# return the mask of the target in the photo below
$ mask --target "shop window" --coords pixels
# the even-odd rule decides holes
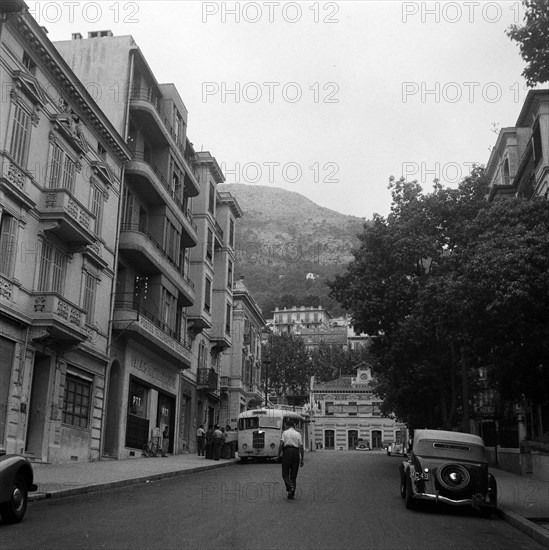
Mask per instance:
[[[143,418],[147,418],[148,392],[148,388],[132,380],[130,384],[129,399],[128,409],[130,414]]]
[[[91,400],[92,382],[69,373],[66,376],[63,409],[63,423],[74,426],[83,428],[87,428],[89,424],[89,416]]]

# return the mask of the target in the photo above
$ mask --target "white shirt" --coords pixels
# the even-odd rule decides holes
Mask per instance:
[[[281,440],[285,446],[291,446],[299,448],[303,445],[302,438],[301,434],[293,428],[290,428],[285,431],[282,434]]]

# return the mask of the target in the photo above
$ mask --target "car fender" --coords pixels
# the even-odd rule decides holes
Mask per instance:
[[[8,502],[11,497],[11,493],[14,481],[18,474],[22,474],[25,478],[28,490],[31,491],[36,490],[36,486],[33,483],[33,473],[32,468],[28,460],[21,456],[17,455],[5,455],[0,458],[0,503]]]

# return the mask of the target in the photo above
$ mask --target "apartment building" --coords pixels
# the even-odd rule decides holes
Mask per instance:
[[[549,90],[532,90],[529,91],[518,118],[514,126],[503,128],[500,132],[487,164],[486,173],[490,188],[488,200],[492,200],[496,197],[507,196],[523,197],[528,199],[538,195],[549,199]]]
[[[406,435],[405,425],[381,414],[381,400],[373,393],[371,371],[365,363],[358,366],[356,376],[344,375],[332,381],[312,385],[311,407],[307,409],[312,414],[313,424],[311,441],[313,446],[329,450],[354,450],[357,446],[359,439],[366,441],[371,449],[380,449],[388,443],[403,443],[402,439]]]
[[[262,367],[262,346],[261,335],[266,323],[261,310],[244,283],[243,278],[239,278],[233,284],[233,313],[232,346],[221,355],[221,423],[236,428],[238,416],[241,412],[261,406],[264,401],[264,373]]]
[[[24,453],[36,461],[53,462],[99,460],[104,432],[104,415],[109,367],[111,297],[114,293],[119,209],[122,190],[121,180],[124,162],[130,158],[130,152],[118,130],[103,113],[74,73],[49,40],[45,32],[28,13],[23,2],[12,1],[0,5],[0,77],[3,95],[0,108],[0,447],[11,453]]]
[[[201,190],[200,195],[192,202],[192,210],[198,229],[199,245],[190,253],[190,272],[196,288],[196,301],[187,310],[189,334],[192,340],[192,353],[196,360],[196,401],[195,405],[197,424],[212,425],[220,422],[221,395],[220,379],[221,357],[232,345],[233,323],[233,285],[235,258],[235,240],[236,220],[242,216],[242,211],[236,199],[229,192],[219,192],[216,186],[226,180],[215,158],[208,152],[197,152],[195,156]],[[191,438],[191,451],[194,447],[195,440]]]
[[[169,453],[186,452],[194,447],[198,404],[213,408],[212,419],[219,410],[219,390],[211,388],[215,381],[205,378],[205,367],[218,374],[217,355],[230,341],[230,333],[225,330],[225,309],[232,306],[231,291],[226,285],[228,266],[234,259],[234,215],[229,214],[233,202],[218,195],[215,185],[224,178],[214,158],[208,153],[195,153],[187,135],[187,110],[174,85],[158,83],[142,53],[131,36],[114,37],[110,31],[89,33],[86,39],[76,32],[70,41],[55,43],[61,54],[84,82],[97,84],[102,92],[98,102],[128,143],[132,156],[125,169],[111,351],[106,406],[105,454],[119,458],[137,456],[145,442],[168,426],[170,435]]]

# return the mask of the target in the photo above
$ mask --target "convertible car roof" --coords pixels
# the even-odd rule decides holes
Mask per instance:
[[[459,432],[448,431],[440,430],[423,429],[414,431],[414,443],[420,439],[425,439],[443,441],[448,441],[474,444],[484,446],[484,443],[481,437],[471,434]]]

